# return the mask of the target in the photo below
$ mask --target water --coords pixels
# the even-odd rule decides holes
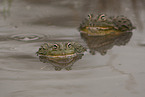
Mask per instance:
[[[145,97],[145,89],[144,84],[145,80],[145,64],[144,55],[145,51],[144,44],[144,22],[144,18],[140,18],[145,16],[144,11],[143,1],[141,2],[140,0],[136,1],[140,6],[134,4],[131,0],[125,1],[117,1],[112,0],[108,1],[103,0],[73,0],[62,0],[58,1],[54,0],[13,0],[12,5],[10,11],[10,15],[5,19],[1,13],[0,16],[0,97],[82,97],[97,97],[95,96],[104,97]],[[65,40],[77,41],[83,45],[87,47],[87,43],[82,39],[78,30],[77,29],[80,23],[84,17],[86,17],[89,12],[104,12],[108,14],[117,15],[122,14],[128,17],[138,29],[132,31],[132,37],[130,37],[130,41],[126,40],[127,41],[126,45],[121,45],[119,46],[111,44],[106,54],[102,56],[98,51],[95,55],[90,54],[88,49],[82,59],[76,62],[70,71],[63,70],[61,71],[55,71],[53,66],[46,63],[40,62],[36,52],[40,46],[45,42],[56,41],[67,41]],[[133,9],[135,5],[137,12]],[[137,14],[138,10],[140,10],[140,14]],[[0,6],[0,12],[2,9]],[[100,6],[103,5],[104,7]]]

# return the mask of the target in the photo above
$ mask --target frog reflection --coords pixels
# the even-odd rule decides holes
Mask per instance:
[[[128,43],[132,35],[132,32],[123,32],[125,33],[116,34],[118,35],[114,34],[110,34],[102,36],[89,36],[89,35],[85,33],[81,33],[82,40],[83,38],[90,50],[90,53],[93,55],[95,55],[96,51],[100,53],[101,55],[105,55],[106,54],[108,49],[110,49],[115,45],[119,46],[123,45],[127,45],[125,44]]]
[[[86,50],[86,48],[85,48],[80,44],[76,42],[57,42],[53,43],[45,43],[40,47],[42,48],[39,48],[38,52],[36,52],[38,56],[39,54],[39,58],[41,62],[48,63],[52,64],[55,68],[55,70],[59,71],[60,70],[63,68],[65,68],[67,70],[71,70],[72,65],[78,60],[81,59],[84,54],[83,54]]]

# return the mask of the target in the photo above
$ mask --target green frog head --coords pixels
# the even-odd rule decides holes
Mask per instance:
[[[39,54],[40,61],[44,62],[48,62],[55,66],[56,71],[57,70],[61,70],[63,68],[67,68],[65,69],[70,70],[70,68],[74,62],[81,58],[83,55],[83,54],[86,50],[87,49],[83,47],[83,46],[76,42],[57,42],[53,43],[44,43],[39,49],[36,53],[37,53],[38,56]]]
[[[73,42],[56,42],[54,43],[44,43],[38,51],[37,54],[42,55],[44,55],[50,57],[65,57],[69,56],[76,55],[85,51],[85,48],[81,45],[79,43]]]
[[[115,27],[114,26],[114,24],[113,24],[111,19],[107,17],[108,16],[104,14],[100,14],[94,17],[94,15],[93,14],[89,14],[87,18],[85,18],[85,19],[82,23],[81,25],[80,23],[80,29],[90,29],[88,28],[92,29],[90,28],[94,29],[92,28],[95,27],[95,29],[101,30],[105,29],[103,30],[107,29]]]
[[[92,36],[97,35],[97,36],[104,35],[105,35],[113,33],[113,34],[115,33],[117,34],[121,32],[130,31],[133,29],[134,29],[134,28],[130,20],[123,16],[112,17],[108,17],[108,16],[104,14],[100,14],[96,16],[92,15],[94,14],[89,14],[87,18],[85,18],[83,22],[80,24],[79,31],[82,33],[87,33],[89,35],[94,35]]]

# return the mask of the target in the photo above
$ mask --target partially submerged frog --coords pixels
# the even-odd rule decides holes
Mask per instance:
[[[65,68],[67,70],[71,70],[71,68],[74,63],[75,62],[80,59],[81,59],[84,54],[84,53],[86,50],[86,48],[85,48],[80,44],[76,42],[57,42],[53,43],[44,43],[39,49],[36,53],[38,56],[39,54],[40,61],[44,62],[45,64],[46,62],[51,64],[56,68],[54,69],[58,71],[61,70],[63,68]]]
[[[135,30],[135,28],[132,24],[130,20],[126,17],[122,16],[112,17],[108,17],[108,16],[104,14],[100,14],[96,16],[92,15],[94,14],[89,14],[87,18],[85,18],[85,20],[80,24],[79,31],[82,33],[87,33],[88,35],[97,36],[105,35],[114,33],[116,34],[124,32],[129,32],[133,30],[134,28]]]

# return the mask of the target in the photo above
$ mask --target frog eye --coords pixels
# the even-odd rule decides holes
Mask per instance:
[[[53,46],[53,49],[57,49],[58,47],[57,43],[56,45],[55,43]]]
[[[106,20],[105,14],[101,14],[103,15],[100,15],[99,20]]]
[[[88,18],[91,19],[93,18],[93,14],[88,14]]]
[[[106,20],[105,16],[102,16],[101,18],[102,20]]]
[[[88,15],[89,19],[91,16],[89,13]]]
[[[72,47],[71,43],[68,43],[67,46],[67,48],[71,48]]]

